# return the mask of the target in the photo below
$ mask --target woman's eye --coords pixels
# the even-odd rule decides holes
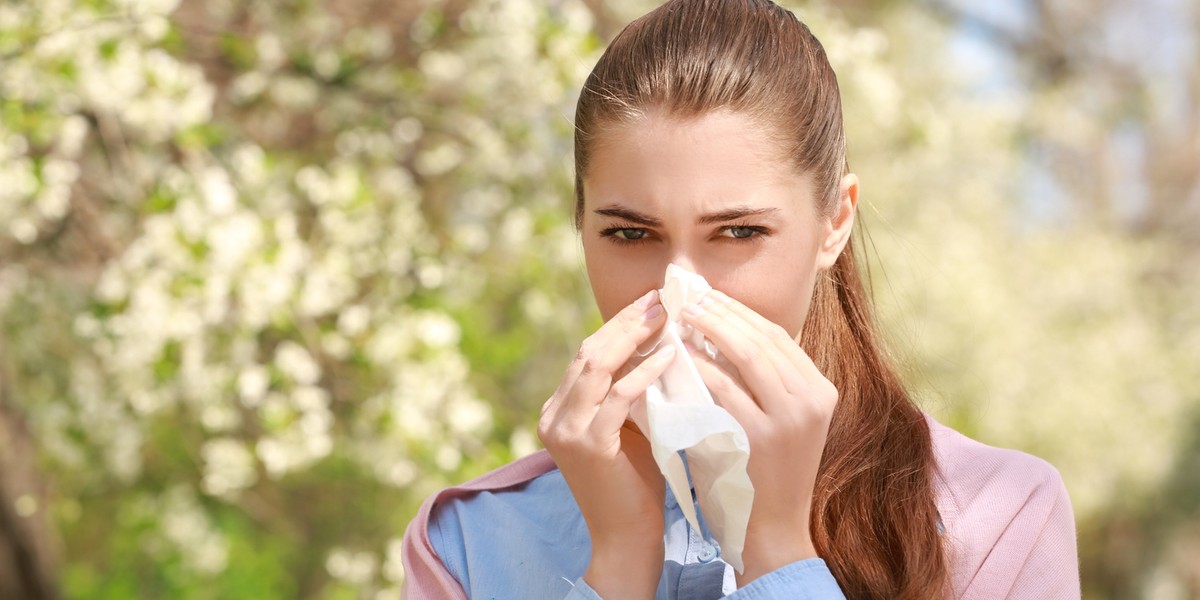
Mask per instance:
[[[644,228],[632,227],[611,227],[600,232],[600,236],[609,239],[612,243],[633,245],[652,241],[652,232]]]
[[[724,228],[723,234],[727,237],[738,239],[748,239],[758,234],[762,233],[762,228],[758,227],[744,226],[732,226]]]

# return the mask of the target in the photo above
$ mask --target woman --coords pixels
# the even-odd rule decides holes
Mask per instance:
[[[1073,514],[1058,472],[1039,458],[980,445],[933,421],[914,406],[879,347],[850,239],[860,186],[848,169],[837,80],[817,39],[790,13],[765,0],[673,0],[629,25],[605,52],[584,86],[576,114],[576,223],[583,237],[587,271],[605,324],[585,342],[542,412],[538,433],[547,450],[429,499],[405,536],[408,597],[573,598],[1079,598]],[[715,345],[724,361],[691,351],[706,386],[743,427],[750,441],[749,475],[755,490],[739,573],[725,564],[706,524],[695,530],[682,517],[679,502],[665,487],[644,435],[629,423],[630,407],[675,358],[668,346],[643,359],[637,350],[655,339],[667,319],[655,293],[670,262],[702,275],[715,289],[702,304],[688,308],[683,318]]]

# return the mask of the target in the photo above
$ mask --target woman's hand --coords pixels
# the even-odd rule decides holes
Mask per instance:
[[[731,413],[745,429],[751,448],[748,472],[756,490],[743,555],[745,570],[738,578],[739,588],[762,575],[796,561],[817,556],[811,537],[809,518],[815,480],[838,393],[791,336],[784,329],[716,290],[711,290],[700,305],[684,310],[684,319],[712,341],[729,364],[720,364],[696,349],[692,353],[702,378],[718,403]]]
[[[663,373],[673,357],[674,350],[668,344],[618,379],[637,347],[661,329],[666,319],[656,291],[652,291],[618,313],[584,342],[553,396],[544,404],[538,428],[539,437],[556,462],[581,509],[591,537],[592,557],[584,580],[604,598],[652,598],[661,574],[663,558],[663,507],[665,483],[653,459],[648,440],[626,421],[632,404]]]

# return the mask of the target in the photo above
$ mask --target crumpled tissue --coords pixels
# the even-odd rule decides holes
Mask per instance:
[[[645,396],[632,406],[631,415],[634,422],[648,439],[656,462],[691,526],[700,531],[685,468],[678,451],[685,452],[696,494],[707,523],[722,551],[722,558],[740,573],[744,571],[742,555],[754,492],[747,470],[750,447],[745,431],[730,413],[715,403],[685,346],[684,340],[705,351],[711,358],[719,359],[715,346],[682,320],[682,311],[689,305],[699,302],[712,287],[700,276],[672,263],[667,269],[660,298],[669,319],[655,349],[663,344],[675,345],[675,358],[660,378],[646,390]]]

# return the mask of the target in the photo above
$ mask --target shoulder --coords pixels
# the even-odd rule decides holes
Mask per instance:
[[[927,417],[938,468],[935,477],[938,509],[943,521],[952,579],[962,597],[1078,597],[1078,567],[1073,513],[1067,491],[1058,470],[1045,460],[1020,451],[989,446],[972,439]],[[1031,585],[1042,591],[1043,596],[1028,596],[1017,593]],[[1064,596],[1045,587],[1066,590]]]
[[[442,530],[447,544],[453,544],[456,536],[445,533],[458,530],[503,530],[522,521],[537,523],[578,517],[578,508],[562,475],[543,450],[469,482],[443,491],[434,497],[429,517],[428,528]]]
[[[522,540],[546,539],[542,536],[579,529],[586,536],[586,530],[576,504],[560,473],[546,452],[541,451],[463,484],[442,490],[427,499],[405,533],[404,552],[407,597],[465,597],[474,594],[473,584],[481,582],[491,587],[513,570],[507,561],[519,555],[523,561],[537,562],[538,557],[529,557],[522,547]],[[501,545],[507,550],[501,554],[494,551]]]
[[[422,538],[428,541],[428,526],[438,519],[446,506],[459,505],[466,503],[482,494],[503,494],[507,492],[519,493],[530,483],[544,476],[558,473],[556,466],[548,453],[543,450],[513,462],[460,485],[444,489],[427,498],[422,505],[417,515],[410,523],[406,536]]]
[[[1061,477],[1057,469],[1045,460],[1021,451],[990,446],[972,439],[938,422],[927,416],[934,451],[938,467],[937,480],[939,492],[946,494],[960,510],[978,502],[984,502],[995,508],[1023,505],[1029,501],[1056,497],[1064,490]]]
[[[521,458],[460,485],[449,488],[434,496],[434,498],[453,497],[488,490],[497,490],[520,485],[548,472],[555,470],[556,466],[546,451],[542,450],[525,457]]]

